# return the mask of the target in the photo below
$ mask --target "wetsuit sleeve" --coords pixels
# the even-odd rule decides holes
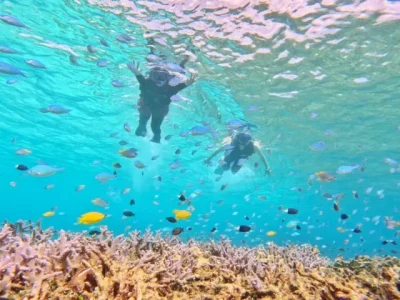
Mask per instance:
[[[184,83],[181,83],[173,87],[171,87],[171,94],[172,92],[171,96],[174,95],[175,95],[182,90],[188,86]]]
[[[140,75],[136,75],[136,79],[137,79],[140,85],[144,85],[145,81],[145,77],[141,74]]]

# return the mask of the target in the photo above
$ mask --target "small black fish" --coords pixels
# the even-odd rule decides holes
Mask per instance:
[[[106,47],[109,47],[109,45],[105,39],[104,41],[103,37],[101,40],[100,38],[100,43]]]
[[[181,194],[182,195],[178,195],[178,199],[181,201],[186,201],[186,200],[185,196]]]
[[[296,229],[299,230],[301,230],[301,227],[298,225],[296,225]]]
[[[381,244],[385,245],[389,243],[389,241],[385,240],[381,242],[383,243]]]
[[[89,232],[89,235],[94,236],[95,235],[99,235],[102,233],[98,230],[93,230]]]
[[[25,171],[29,169],[28,167],[22,164],[19,164],[15,166],[16,169],[21,171]]]
[[[171,223],[175,223],[178,221],[173,217],[167,217],[166,220]]]
[[[245,216],[245,219],[247,220],[251,219],[247,216]]]
[[[337,201],[336,200],[333,204],[333,207],[335,211],[339,211],[340,210],[339,205]]]
[[[288,208],[287,213],[290,214],[298,214],[298,210],[293,208]]]
[[[124,146],[128,144],[129,143],[123,140],[122,139],[119,143],[119,145]]]
[[[198,150],[193,150],[191,153],[191,155],[194,155],[197,151]]]
[[[170,140],[172,137],[172,135],[167,135],[165,138],[166,141]]]
[[[225,184],[223,185],[222,185],[220,189],[221,191],[225,190],[228,185],[229,184]]]
[[[397,242],[396,241],[392,241],[393,246],[394,245],[397,245]]]
[[[187,228],[188,231],[192,231],[192,228],[190,227]]]
[[[259,165],[256,161],[254,164],[254,168],[258,168],[259,166]]]
[[[250,227],[246,225],[240,225],[239,229],[237,230],[240,232],[247,232],[251,230],[251,227]]]
[[[161,182],[162,181],[162,177],[160,175],[159,177],[158,175],[157,180]]]
[[[353,228],[353,232],[357,233],[361,233],[362,232],[360,228],[358,227],[354,229]]]
[[[175,154],[180,154],[181,152],[180,148],[179,150],[178,148],[175,152]]]
[[[211,229],[211,233],[215,232],[217,230],[216,227],[214,227]]]
[[[178,227],[172,230],[172,235],[176,236],[180,234],[184,231],[184,229],[180,227]]]
[[[216,178],[215,181],[218,182],[222,179],[222,176],[220,176]]]
[[[359,198],[358,192],[356,191],[352,191],[354,198],[357,199]]]
[[[69,59],[72,65],[73,64],[77,64],[77,61],[78,57],[72,54],[69,56]]]
[[[135,205],[135,200],[133,199],[131,199],[129,203],[130,203],[131,207],[133,205]]]
[[[95,53],[96,51],[96,50],[92,45],[88,45],[87,48],[87,50],[91,53]]]
[[[122,167],[120,163],[117,162],[113,164],[114,169],[115,168],[119,168],[118,169]]]
[[[113,175],[117,176],[117,173],[114,169]]]
[[[345,220],[349,218],[350,217],[346,214],[341,214],[340,218],[343,220]]]
[[[302,188],[298,188],[298,192],[302,192]]]
[[[394,254],[397,254],[398,252],[398,250],[393,249],[390,251]]]
[[[128,211],[124,211],[123,214],[123,215],[127,217],[132,217],[136,215],[132,212],[127,210]]]

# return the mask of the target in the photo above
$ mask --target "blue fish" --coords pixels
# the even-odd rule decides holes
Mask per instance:
[[[26,63],[32,66],[33,67],[43,69],[47,69],[45,65],[39,61],[31,59],[27,60],[26,59]]]
[[[322,141],[320,141],[315,143],[310,146],[310,149],[314,151],[321,151],[326,149],[325,143]]]
[[[53,175],[59,172],[61,172],[65,170],[62,168],[55,168],[50,166],[44,165],[37,165],[28,170],[28,174],[35,177],[45,177]]]
[[[113,80],[112,83],[113,86],[116,87],[124,87],[125,85],[124,83],[118,80]]]
[[[13,49],[6,46],[1,46],[0,44],[0,52],[10,54],[14,54],[18,53],[17,51]]]
[[[18,19],[12,16],[6,15],[0,15],[0,20],[1,20],[6,23],[10,25],[12,25],[18,27],[28,27],[24,24]]]
[[[97,61],[97,66],[100,67],[104,67],[110,64],[110,62],[106,60],[101,60]]]
[[[128,43],[128,39],[127,41],[122,35],[118,35],[117,37],[116,35],[116,40],[122,43]]]
[[[45,113],[62,114],[66,114],[70,112],[71,110],[63,107],[60,105],[54,104],[42,109],[41,107],[40,112]]]
[[[238,120],[232,120],[227,123],[227,126],[232,129],[240,129],[249,128],[247,129],[253,128],[257,128],[257,126],[248,122],[243,119],[239,118]]]
[[[203,135],[206,134],[210,132],[210,128],[198,125],[199,126],[194,126],[194,127],[190,129],[189,133],[193,136]]]
[[[12,75],[20,75],[26,77],[28,76],[19,69],[7,63],[1,62],[0,63],[0,73],[2,73]]]
[[[11,78],[7,80],[6,83],[11,85],[12,84],[16,83],[18,80],[15,78]]]

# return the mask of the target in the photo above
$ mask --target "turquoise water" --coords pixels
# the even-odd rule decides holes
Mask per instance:
[[[400,50],[399,3],[383,1],[314,3],[299,2],[295,5],[278,1],[267,6],[262,1],[248,5],[243,1],[192,2],[188,5],[181,1],[138,2],[122,1],[0,1],[0,12],[17,18],[28,27],[17,27],[0,21],[0,45],[15,49],[18,54],[0,53],[0,61],[20,68],[28,77],[0,74],[1,181],[0,185],[2,200],[0,219],[9,221],[42,219],[43,226],[76,231],[99,228],[76,224],[78,216],[89,211],[98,211],[110,215],[99,224],[106,225],[117,234],[150,228],[170,233],[174,227],[184,227],[181,238],[217,239],[224,234],[238,244],[256,245],[270,241],[280,244],[307,243],[318,245],[323,254],[333,257],[339,254],[349,257],[359,254],[388,254],[398,256],[395,244],[382,245],[383,240],[397,240],[396,229],[387,229],[383,218],[390,217],[399,222],[400,165],[385,163],[386,157],[400,162],[400,111],[399,88]],[[149,142],[150,136],[140,139],[133,134],[139,115],[134,106],[139,94],[138,83],[125,64],[134,59],[139,60],[146,71],[145,57],[149,53],[144,35],[147,30],[160,36],[157,51],[176,63],[182,59],[181,49],[190,46],[194,51],[192,61],[187,64],[189,70],[198,72],[199,80],[180,94],[191,101],[172,104],[163,128],[163,136],[174,135],[159,145]],[[255,156],[235,176],[227,172],[218,183],[211,167],[204,166],[203,160],[214,151],[228,134],[227,122],[242,118],[256,125],[252,135],[260,142],[273,172],[271,177],[264,176],[262,166],[254,169]],[[166,221],[174,209],[186,209],[176,197],[184,189],[187,196],[198,190],[202,193],[193,200],[194,211],[190,219],[173,224]],[[36,178],[15,169],[16,163],[32,167],[40,162],[66,169],[52,177]],[[208,121],[214,134],[182,137],[180,133]],[[94,177],[101,172],[112,172],[115,161],[123,165],[115,179],[101,185]],[[68,115],[41,114],[40,108],[57,103],[72,111]],[[318,171],[326,171],[338,177],[334,182],[322,183],[311,177]],[[323,197],[324,192],[334,195],[344,193],[339,212],[333,210],[333,201]],[[137,159],[124,158],[117,151],[128,146],[139,149]],[[350,174],[336,174],[337,167],[357,164],[361,166]],[[91,200],[99,196],[110,203],[109,210],[93,205]],[[299,209],[298,215],[287,215],[278,210],[280,205]],[[39,60],[47,69],[33,68],[24,61],[31,59]],[[135,39],[127,44],[115,40],[119,34],[127,34]],[[319,151],[311,150],[310,145],[323,140],[325,148]],[[23,147],[32,150],[31,155],[19,156],[14,153]],[[171,171],[169,164],[179,157],[181,169]],[[248,233],[237,232],[236,226],[249,225],[253,229]],[[148,167],[139,171],[132,163],[138,159]],[[41,215],[57,206],[54,217],[45,218]],[[300,230],[287,227],[288,221],[299,221]],[[100,58],[111,63],[102,69],[95,64]],[[110,83],[117,79],[127,85],[118,89]],[[123,218],[123,210],[133,210],[135,217]],[[70,54],[78,56],[78,65],[70,64]],[[122,127],[127,121],[133,132],[127,133]],[[86,45],[93,45],[97,51],[91,55]],[[84,191],[76,192],[76,186],[86,184]],[[350,215],[345,222],[339,220],[342,213]],[[267,237],[267,231],[277,231],[276,237]],[[5,83],[10,77],[19,80],[13,84]],[[356,234],[352,230],[360,225],[363,232]],[[130,143],[125,147],[118,145],[121,139]],[[102,38],[108,42],[109,48],[99,43]],[[214,226],[218,229],[213,235],[209,232]],[[129,193],[121,194],[126,187],[131,189]],[[352,191],[358,191],[358,199],[354,198]],[[54,189],[44,189],[54,183]],[[130,207],[131,198],[137,203]]]

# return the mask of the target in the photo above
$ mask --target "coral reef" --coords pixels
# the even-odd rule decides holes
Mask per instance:
[[[270,242],[266,247],[250,248],[232,246],[228,239],[215,242],[202,243],[191,240],[185,243],[173,236],[162,237],[160,233],[153,234],[149,231],[142,235],[138,232],[131,232],[127,237],[122,235],[115,237],[104,226],[98,236],[89,237],[84,233],[56,232],[52,229],[42,230],[39,224],[19,222],[15,224],[5,223],[0,233],[0,296],[9,299],[150,299],[305,299],[400,299],[399,260],[392,257],[358,257],[351,261],[338,260],[332,263],[327,259],[320,256],[317,249],[308,245],[279,247]]]

